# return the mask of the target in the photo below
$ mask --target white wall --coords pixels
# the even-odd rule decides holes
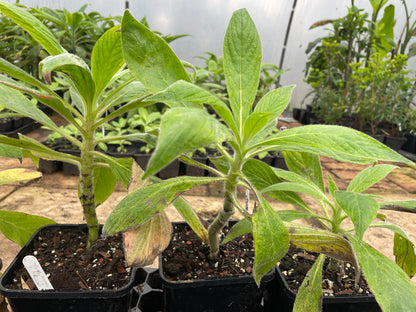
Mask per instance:
[[[293,0],[147,0],[129,0],[131,13],[139,20],[145,15],[152,29],[160,31],[164,34],[189,34],[190,36],[175,41],[171,45],[179,57],[189,62],[201,65],[201,60],[194,57],[208,51],[222,55],[222,41],[229,20],[233,11],[243,7],[247,8],[258,29],[262,40],[263,56],[263,62],[271,62],[279,65],[284,38]],[[338,18],[347,14],[347,8],[351,4],[350,0],[297,0],[297,5],[284,61],[283,68],[288,70],[282,77],[281,81],[282,85],[297,84],[291,105],[292,107],[299,106],[309,87],[302,81],[304,76],[304,69],[307,58],[305,50],[309,42],[327,33],[324,27],[308,30],[315,21]],[[123,15],[125,0],[89,0],[90,5],[88,10],[98,11],[104,15]],[[67,8],[70,12],[78,9],[86,2],[79,0],[21,0],[22,4],[33,6],[48,6],[54,8]],[[395,4],[397,24],[395,28],[397,39],[405,23],[404,10],[400,0],[390,0],[389,4]],[[372,9],[369,0],[355,0],[355,5],[366,10],[371,15]],[[407,0],[409,10],[416,10],[416,0]],[[410,68],[416,69],[416,57],[410,61]],[[412,17],[416,20],[416,11]]]

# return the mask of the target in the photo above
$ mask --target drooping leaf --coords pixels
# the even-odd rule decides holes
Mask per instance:
[[[127,195],[113,210],[104,225],[103,232],[111,235],[132,228],[134,228],[150,219],[152,216],[166,208],[180,193],[189,190],[195,186],[223,180],[221,178],[207,177],[177,177],[143,187]]]
[[[381,164],[383,165],[378,165],[366,168],[358,173],[352,180],[347,187],[347,191],[360,193],[373,185],[381,180],[389,174],[393,169],[398,167],[393,165]]]
[[[381,227],[389,229],[394,232],[394,243],[393,252],[396,258],[396,262],[409,276],[413,276],[416,272],[416,259],[413,242],[409,239],[406,233],[399,227],[397,225],[385,222],[378,222],[371,225],[373,227]]]
[[[253,275],[257,284],[260,284],[261,277],[269,271],[286,253],[289,247],[289,234],[283,222],[263,197],[259,197],[259,206],[257,211],[253,214],[252,223],[252,227],[255,250],[255,255]]]
[[[276,89],[271,91],[264,95],[256,105],[254,109],[254,113],[271,113],[271,119],[276,119],[281,114],[282,114],[288,105],[291,97],[292,92],[295,86],[287,86]]]
[[[52,55],[56,55],[62,53],[66,53],[66,50],[61,46],[56,38],[48,28],[41,22],[26,10],[23,9],[13,4],[2,1],[0,3],[0,11],[7,16],[26,31]]]
[[[336,201],[339,205],[345,212],[349,217],[353,223],[356,234],[359,239],[362,239],[365,231],[373,221],[377,214],[379,207],[378,202],[370,195],[361,194],[352,192],[344,191],[337,191],[334,193]]]
[[[15,169],[9,169],[1,171],[0,172],[0,185],[16,182],[30,180],[38,178],[42,176],[42,172],[34,171],[22,168],[17,168]]]
[[[116,73],[120,70],[124,63],[121,44],[121,39],[120,26],[115,26],[107,31],[104,35],[101,36],[94,46],[91,57],[91,72],[95,85],[95,93],[100,94],[111,80]]]
[[[222,241],[221,244],[225,244],[233,239],[246,234],[250,233],[252,230],[252,223],[248,220],[244,218],[244,219],[239,220],[236,224],[235,223]]]
[[[126,262],[128,266],[142,267],[152,264],[157,256],[168,246],[171,238],[172,226],[170,221],[165,211],[161,211],[146,222],[133,229],[131,229],[123,233],[124,244],[124,248],[126,256]]]
[[[50,56],[41,61],[39,65],[39,69],[46,82],[50,84],[51,75],[52,71],[56,71],[65,73],[70,77],[71,81],[76,88],[79,94],[87,105],[92,105],[95,91],[95,85],[88,65],[79,57],[73,54],[67,53],[54,56]]]
[[[412,311],[416,310],[416,289],[414,285],[410,280],[406,274],[398,265],[376,250],[372,248],[367,244],[353,235],[347,234],[348,239],[353,247],[360,265],[370,289],[377,301],[383,311],[392,311],[399,312]]]
[[[116,178],[111,169],[102,167],[96,167],[94,170],[94,193],[95,205],[97,206],[104,202],[113,192],[116,185]]]
[[[246,9],[241,9],[234,12],[229,23],[224,39],[223,48],[223,60],[225,78],[230,102],[239,133],[242,133],[244,123],[251,112],[253,103],[258,88],[262,56],[260,39],[255,26]]]
[[[138,80],[142,82],[145,87],[153,93],[163,90],[173,83],[178,80],[184,80],[190,82],[190,79],[182,64],[166,42],[142,24],[135,20],[129,11],[126,11],[123,17],[121,30],[122,42],[122,47],[125,60],[132,72]]]
[[[200,109],[182,108],[172,108],[164,114],[161,121],[159,139],[155,150],[149,162],[145,177],[152,175],[171,162],[175,158],[181,154],[192,151],[212,143],[219,143],[225,140],[230,135],[227,128],[216,119],[205,111]]]
[[[200,218],[198,216],[195,211],[189,203],[181,196],[179,196],[172,203],[176,209],[181,215],[187,223],[203,242],[208,242],[208,234],[206,229],[201,222]]]
[[[307,226],[294,223],[285,223],[289,233],[289,237],[291,242],[299,247],[312,252],[322,253],[336,259],[353,263],[356,263],[353,250],[348,240],[337,234],[324,230],[314,228]]]
[[[36,230],[40,227],[49,224],[56,223],[52,220],[47,218],[14,211],[10,211],[0,210],[0,230],[7,238],[23,247]]]
[[[410,161],[396,152],[374,139],[361,132],[346,127],[327,125],[306,125],[308,126],[297,127],[281,131],[257,146],[268,146],[274,150],[307,152],[327,156],[337,160],[342,161],[365,164],[378,160],[398,162],[411,163]]]
[[[31,118],[48,127],[51,129],[56,129],[58,128],[52,120],[42,111],[38,108],[22,94],[18,91],[11,88],[0,83],[0,105],[5,108]]]
[[[235,125],[233,117],[230,111],[226,105],[217,97],[211,93],[195,85],[185,81],[179,80],[171,85],[165,89],[151,96],[146,99],[148,101],[162,102],[172,106],[172,103],[181,103],[185,102],[199,104],[203,103],[210,104],[219,115],[234,131]]]
[[[322,295],[322,270],[325,257],[323,254],[320,254],[314,264],[308,272],[303,281],[298,291],[294,305],[293,312],[317,312],[322,311],[322,304],[323,300]]]

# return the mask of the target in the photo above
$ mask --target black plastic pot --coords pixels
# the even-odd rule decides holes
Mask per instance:
[[[230,276],[218,278],[188,280],[186,281],[172,281],[166,278],[163,269],[162,253],[159,259],[159,272],[161,280],[164,297],[165,307],[165,312],[218,312],[222,311],[233,312],[258,312],[263,311],[261,306],[262,294],[262,287],[259,288],[255,282],[253,277],[248,275],[244,276]],[[185,226],[185,223],[174,223],[179,226]],[[229,225],[236,224],[232,220]]]
[[[409,152],[413,154],[416,154],[416,136],[414,135],[406,135],[406,141],[402,147],[403,150]]]
[[[269,282],[264,291],[264,312],[289,312],[293,310],[294,302],[296,298],[296,293],[290,289],[283,275],[276,265],[274,277],[275,276],[274,282]],[[347,295],[343,296],[323,296],[323,312],[355,312],[359,311],[372,312],[381,312],[381,309],[377,303],[373,295]]]
[[[407,140],[405,137],[398,137],[386,136],[384,142],[385,145],[396,151],[399,151]]]
[[[14,271],[22,266],[22,260],[32,249],[34,240],[40,231],[47,227],[72,228],[87,231],[86,225],[59,225],[55,224],[45,226],[36,231],[29,241],[21,250],[0,278],[0,293],[7,298],[10,305],[14,312],[28,311],[35,312],[43,312],[47,311],[62,312],[84,312],[120,312],[129,311],[132,293],[132,289],[135,283],[135,275],[136,269],[132,269],[131,275],[128,284],[116,290],[70,290],[48,291],[8,289],[4,286],[10,283],[14,276]]]

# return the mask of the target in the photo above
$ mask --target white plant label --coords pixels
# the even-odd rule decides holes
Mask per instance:
[[[30,255],[23,257],[23,264],[34,282],[38,290],[52,290],[54,289],[49,280],[35,256]]]

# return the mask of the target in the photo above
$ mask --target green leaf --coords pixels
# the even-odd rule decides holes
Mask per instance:
[[[0,231],[10,240],[18,244],[23,247],[36,230],[44,225],[56,223],[53,220],[46,218],[19,212],[11,211],[0,210]]]
[[[354,249],[358,260],[369,286],[377,301],[383,311],[392,311],[397,312],[416,311],[416,289],[414,285],[410,280],[404,271],[391,260],[353,235],[347,234],[349,240]]]
[[[165,41],[142,24],[135,20],[129,11],[126,11],[123,17],[121,30],[122,42],[122,47],[125,60],[132,72],[138,80],[142,82],[145,87],[153,93],[163,90],[173,83],[178,80],[184,80],[190,82],[190,79],[181,62],[174,53]]]
[[[288,105],[291,97],[292,92],[295,87],[294,85],[290,86],[286,86],[271,91],[264,95],[256,105],[254,109],[254,113],[260,113],[258,112],[267,113],[271,113],[271,119],[276,119],[281,114],[282,114]]]
[[[131,229],[123,233],[124,243],[124,249],[126,256],[126,262],[128,266],[143,267],[152,264],[157,256],[168,246],[171,238],[172,226],[170,221],[165,211],[161,211],[146,222],[133,229]]]
[[[22,160],[22,153],[19,147],[12,146],[5,144],[0,143],[0,157],[16,158],[17,159]],[[1,141],[1,136],[0,139]]]
[[[330,257],[343,261],[354,263],[356,262],[352,248],[348,240],[337,234],[324,230],[314,228],[304,225],[285,222],[287,228],[289,233],[290,242],[306,250],[313,252],[326,254]]]
[[[312,267],[308,272],[303,281],[298,291],[294,305],[293,312],[317,312],[322,311],[322,304],[323,300],[322,295],[322,270],[325,257],[322,253],[317,259]]]
[[[41,61],[39,65],[39,69],[46,82],[50,83],[52,71],[62,72],[68,75],[79,94],[83,99],[85,104],[89,105],[93,104],[95,85],[88,65],[79,57],[73,54],[66,53],[55,56],[50,56]]]
[[[290,171],[294,172],[308,179],[312,182],[319,187],[320,190],[324,192],[325,190],[324,186],[322,170],[319,156],[315,154],[298,152],[283,152],[284,157],[287,165]]]
[[[116,73],[120,70],[124,63],[121,42],[120,26],[115,26],[102,35],[93,48],[91,59],[91,72],[95,85],[95,94],[100,94],[108,84]]]
[[[349,217],[353,223],[356,234],[359,239],[363,238],[364,233],[373,221],[377,214],[379,207],[378,203],[371,195],[367,195],[356,193],[344,191],[336,191],[334,194],[336,200],[339,205],[345,212]]]
[[[396,262],[409,276],[413,276],[416,272],[416,260],[413,242],[409,239],[407,235],[401,228],[396,225],[390,223],[384,222],[379,222],[377,223],[373,223],[370,227],[381,227],[389,229],[394,231],[394,243],[393,252],[396,258]]]
[[[262,55],[261,50],[261,42],[255,26],[246,9],[241,9],[234,12],[229,24],[224,38],[223,49],[223,63],[227,89],[231,106],[239,133],[242,133],[244,123],[252,111],[252,105],[258,88],[260,71]]]
[[[162,168],[167,165],[180,154],[192,151],[212,143],[222,143],[229,135],[228,129],[222,124],[215,117],[200,109],[182,108],[172,108],[164,114],[161,120],[159,139],[155,150],[148,164],[147,170],[145,174],[145,178],[156,173]]]
[[[15,169],[9,169],[1,171],[0,172],[0,185],[16,182],[30,180],[38,178],[42,176],[42,173],[37,171],[28,170],[23,168],[17,168]]]
[[[56,55],[62,53],[66,53],[66,50],[60,45],[58,41],[49,29],[41,22],[28,12],[28,11],[17,6],[0,0],[0,11],[7,16],[22,28],[26,31],[52,55]]]
[[[18,91],[4,85],[0,83],[0,105],[5,108],[6,108],[35,120],[44,125],[52,129],[56,129],[58,128],[52,120],[43,112],[39,109],[30,101],[22,94]]]
[[[361,132],[346,127],[326,125],[306,125],[308,126],[297,127],[281,131],[262,143],[255,146],[270,146],[270,150],[289,151],[295,151],[313,153],[330,157],[337,160],[342,161],[364,164],[373,162],[377,160],[400,162],[411,164],[412,162],[386,146],[374,139]]]
[[[289,247],[289,236],[286,228],[282,221],[266,200],[262,197],[259,197],[259,206],[257,211],[253,214],[252,223],[253,223],[252,227],[255,250],[254,271],[253,273],[255,280],[258,285],[260,284],[261,277],[274,267],[278,261],[285,255]]]
[[[172,203],[176,209],[181,215],[194,232],[200,237],[203,242],[208,242],[208,236],[206,228],[203,226],[198,216],[194,210],[186,200],[181,196],[179,196]]]
[[[339,190],[338,189],[338,188],[334,181],[330,175],[328,171],[327,175],[328,185],[328,190],[332,198],[336,197],[335,196],[335,191]]]
[[[199,104],[203,103],[210,104],[223,120],[234,130],[235,126],[234,120],[232,115],[226,104],[223,103],[219,98],[207,91],[191,83],[181,80],[179,80],[171,85],[165,89],[147,98],[146,101],[162,102],[168,105],[172,106],[172,103],[181,103],[185,102]]]
[[[266,188],[272,185],[283,182],[279,177],[277,177],[272,168],[263,162],[255,159],[250,159],[244,164],[243,168],[243,172],[253,184],[256,188],[263,191]],[[290,203],[303,208],[309,210],[308,206],[304,202],[295,192],[276,191],[268,192],[267,191],[267,195],[278,200]]]
[[[240,236],[250,233],[252,230],[252,223],[248,220],[244,218],[240,220],[235,224],[231,227],[230,231],[227,233],[226,237],[222,240],[221,244],[223,245],[232,240]]]
[[[397,206],[414,211],[416,207],[416,200],[404,200],[402,201],[391,201],[381,202],[380,205],[381,208],[385,208],[387,206]]]
[[[244,132],[243,130],[244,139],[247,141],[251,139],[253,137],[263,129],[264,129],[269,122],[271,115],[270,113],[252,113],[247,119],[244,124]]]
[[[383,165],[378,165],[366,168],[360,172],[355,176],[347,187],[347,191],[360,193],[373,185],[381,180],[385,177],[394,169],[399,167],[393,165],[381,164]]]
[[[116,178],[111,169],[102,167],[96,167],[94,170],[94,197],[96,206],[102,203],[111,195],[115,188],[116,182]]]
[[[99,158],[101,159],[109,165],[112,171],[116,177],[126,189],[129,186],[131,174],[131,170],[133,159],[131,158],[114,158],[102,153],[101,152]]]
[[[127,195],[113,210],[107,220],[102,231],[111,235],[121,231],[136,227],[150,219],[152,216],[166,208],[174,199],[178,197],[180,193],[188,190],[198,185],[205,184],[216,181],[221,181],[221,178],[205,177],[177,177],[143,187]]]
[[[314,215],[309,212],[293,210],[278,210],[276,212],[282,220],[288,222],[299,219],[308,219]]]

